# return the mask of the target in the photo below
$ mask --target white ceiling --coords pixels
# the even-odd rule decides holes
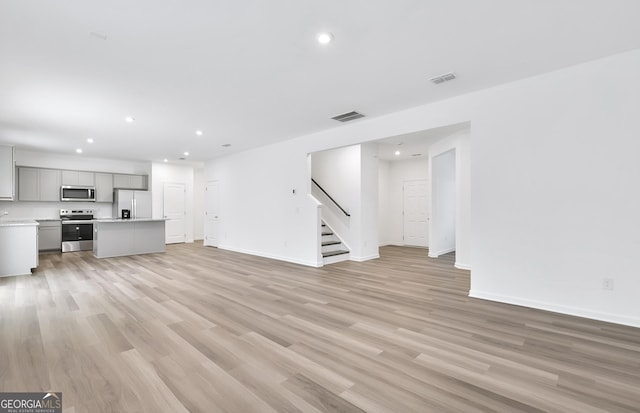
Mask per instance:
[[[0,141],[29,149],[70,153],[82,147],[85,156],[152,161],[176,159],[189,150],[189,160],[202,161],[228,153],[342,125],[329,117],[354,109],[373,117],[640,47],[640,0],[444,0],[335,0],[313,1],[285,0],[255,1],[173,0],[100,1],[88,0],[1,0],[0,5]],[[429,77],[453,70],[459,79],[439,85],[430,84]],[[316,33],[326,30],[334,33],[334,42],[323,47],[316,42]],[[129,125],[122,119],[131,114],[137,121]],[[202,138],[195,135],[197,128],[204,131]]]

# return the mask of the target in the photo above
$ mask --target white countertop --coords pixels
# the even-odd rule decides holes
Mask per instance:
[[[93,222],[102,223],[116,223],[139,222],[149,222],[162,221],[166,221],[166,219],[160,218],[162,219],[146,218],[133,218],[129,219],[113,218],[103,218],[99,219],[94,219]]]
[[[37,226],[39,225],[37,221],[30,219],[8,219],[2,218],[4,219],[0,219],[0,227],[26,226]]]

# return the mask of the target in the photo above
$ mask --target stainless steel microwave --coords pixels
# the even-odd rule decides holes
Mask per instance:
[[[95,202],[95,187],[77,186],[61,186],[61,201],[78,201]]]

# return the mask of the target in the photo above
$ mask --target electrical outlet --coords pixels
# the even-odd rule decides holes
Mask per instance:
[[[613,290],[614,288],[614,279],[612,278],[603,278],[602,285],[603,290]]]

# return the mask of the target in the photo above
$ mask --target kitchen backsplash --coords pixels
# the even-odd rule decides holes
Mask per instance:
[[[95,218],[112,218],[112,203],[78,202],[22,202],[18,201],[10,202],[6,202],[0,201],[0,217],[7,219],[44,219],[59,218],[59,209],[93,209]],[[6,215],[2,214],[3,210],[9,213]]]

